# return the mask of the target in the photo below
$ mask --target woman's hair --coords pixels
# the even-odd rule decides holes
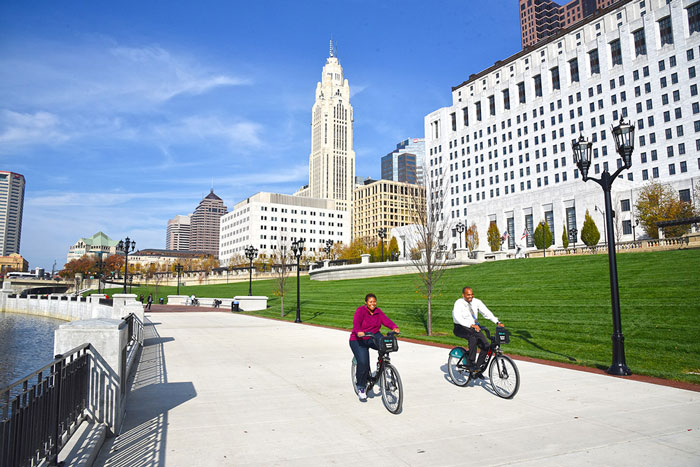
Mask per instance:
[[[370,298],[375,298],[375,300],[377,299],[376,295],[372,293],[370,293],[365,296],[365,303],[367,303]]]

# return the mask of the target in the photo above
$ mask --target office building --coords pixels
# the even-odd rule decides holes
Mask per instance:
[[[23,175],[8,171],[0,171],[0,256],[7,256],[13,253],[19,253],[21,239],[23,208],[25,185],[25,179]]]
[[[377,233],[379,228],[386,228],[387,234],[395,227],[419,223],[418,210],[425,210],[425,186],[388,180],[370,181],[364,185],[357,187],[354,192],[352,234],[352,239],[367,237],[378,239]]]
[[[28,272],[28,261],[19,254],[17,253],[13,253],[6,256],[0,256],[0,275],[4,276],[8,272],[14,271],[21,272]]]
[[[317,83],[311,123],[311,151],[309,159],[309,186],[301,189],[296,195],[320,199],[333,199],[339,209],[350,211],[353,193],[355,170],[355,153],[353,149],[353,109],[350,103],[350,91],[348,80],[344,78],[342,69],[331,42],[330,55],[323,68],[321,81]]]
[[[381,159],[381,178],[387,180],[392,180],[406,183],[419,184],[423,184],[423,170],[425,150],[425,140],[421,138],[414,138],[404,140],[397,144],[396,149]]]
[[[618,0],[572,0],[562,5],[552,0],[519,0],[522,43],[523,48],[530,47],[545,39],[606,8],[615,3]]]
[[[645,2],[621,0],[603,15],[593,15],[578,24],[471,76],[468,80],[452,88],[453,105],[436,110],[425,117],[429,211],[454,224],[460,221],[477,225],[481,248],[487,248],[486,233],[489,224],[494,221],[501,232],[509,231],[510,237],[504,248],[514,248],[526,232],[532,234],[537,223],[543,219],[549,224],[556,247],[562,244],[562,229],[577,229],[579,243],[585,212],[589,211],[602,235],[604,231],[603,192],[595,182],[584,183],[572,161],[571,141],[582,135],[593,143],[593,156],[589,177],[599,177],[604,170],[614,173],[620,163],[611,129],[623,116],[636,126],[632,167],[614,183],[612,194],[620,240],[632,240],[642,233],[634,230],[634,207],[639,189],[650,181],[668,183],[678,191],[681,199],[696,201],[692,183],[700,174],[700,102],[698,72],[700,68],[700,2],[651,0]],[[525,235],[521,242],[531,247],[533,235]],[[454,245],[458,244],[454,229],[450,234]]]
[[[190,225],[189,250],[201,252],[217,257],[219,256],[219,240],[220,218],[228,211],[222,199],[215,194],[212,189],[208,195],[201,201],[191,216]]]
[[[283,246],[290,250],[292,241],[301,238],[305,240],[305,255],[317,256],[322,252],[328,239],[336,243],[350,244],[350,214],[345,210],[339,209],[336,201],[264,192],[260,192],[236,204],[231,212],[222,217],[220,233],[221,252],[219,259],[222,266],[226,266],[232,258],[243,258],[245,247],[252,246],[258,249],[260,254],[270,255],[277,249]]]
[[[190,240],[191,215],[176,215],[175,218],[169,220],[168,222],[166,236],[166,250],[184,251],[189,250]]]

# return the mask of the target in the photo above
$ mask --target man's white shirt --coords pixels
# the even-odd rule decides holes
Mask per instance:
[[[468,328],[475,324],[476,324],[479,312],[487,319],[497,324],[499,321],[490,310],[486,307],[482,301],[476,298],[473,298],[471,304],[471,312],[470,310],[469,303],[462,297],[455,302],[453,309],[453,322]]]

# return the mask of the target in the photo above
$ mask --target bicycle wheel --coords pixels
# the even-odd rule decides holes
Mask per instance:
[[[387,364],[384,369],[380,380],[382,400],[385,406],[389,412],[396,414],[400,413],[402,406],[403,391],[402,384],[399,374],[395,367],[391,364]]]
[[[516,394],[519,388],[519,372],[514,362],[510,357],[504,355],[500,355],[494,357],[489,369],[489,377],[492,387],[498,396],[507,399],[513,398]]]
[[[356,395],[358,395],[358,391],[356,375],[357,362],[355,357],[354,356],[352,360],[351,371],[351,378],[353,389]]]
[[[458,386],[462,387],[467,386],[471,379],[471,373],[466,368],[467,354],[465,350],[462,357],[453,356],[451,351],[447,363],[448,373],[453,383]]]

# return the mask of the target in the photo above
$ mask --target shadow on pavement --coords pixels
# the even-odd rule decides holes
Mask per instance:
[[[472,379],[467,385],[463,387],[464,389],[477,387],[481,387],[492,395],[497,396],[490,383],[487,376],[485,374],[484,379]],[[451,379],[448,372],[448,368],[447,364],[443,364],[439,369],[443,372],[443,376],[447,383],[454,384]],[[487,373],[488,369],[484,372]],[[459,387],[456,384],[455,387]]]
[[[165,465],[166,448],[165,444],[169,410],[195,397],[197,392],[191,382],[168,383],[166,366],[164,356],[163,343],[174,340],[169,337],[163,338],[159,336],[153,323],[149,322],[144,325],[144,345],[139,364],[131,383],[127,404],[127,410],[124,422],[119,434],[105,442],[94,464],[98,466],[121,467],[159,467]]]

